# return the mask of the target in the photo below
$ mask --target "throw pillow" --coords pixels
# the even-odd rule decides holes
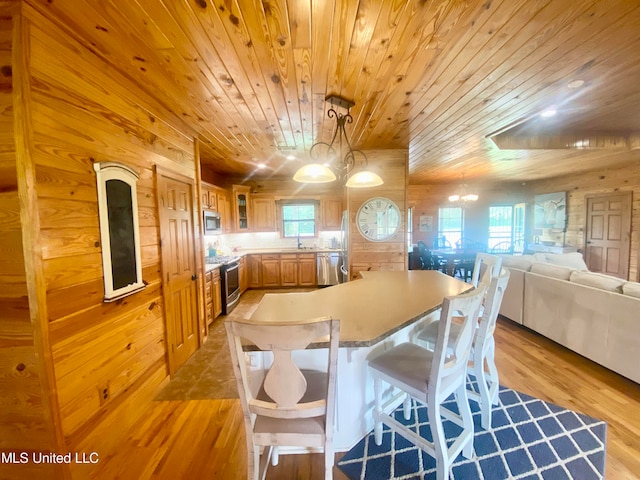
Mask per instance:
[[[632,282],[628,282],[623,284],[622,289],[623,294],[635,297],[640,298],[640,283]]]
[[[546,263],[535,263],[531,265],[530,272],[562,280],[569,280],[571,275],[574,270],[570,268]]]
[[[583,271],[587,271],[588,268],[584,261],[581,253],[577,252],[573,252],[569,253],[561,254],[556,254],[546,253],[545,255],[547,262],[551,264],[563,266],[571,268],[575,270]]]
[[[626,280],[598,273],[590,272],[584,272],[574,271],[571,275],[570,281],[574,283],[590,286],[604,290],[618,293],[622,293],[622,286],[626,281]]]

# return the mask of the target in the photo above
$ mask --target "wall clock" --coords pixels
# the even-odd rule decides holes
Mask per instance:
[[[382,197],[376,197],[368,200],[363,203],[358,210],[356,217],[356,224],[359,232],[367,239],[371,241],[378,242],[387,240],[396,234],[400,225],[400,212],[398,207],[392,200]]]

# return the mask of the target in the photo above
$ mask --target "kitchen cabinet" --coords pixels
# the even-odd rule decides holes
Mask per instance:
[[[216,211],[218,210],[217,203],[217,197],[216,186],[205,183],[201,183],[201,188],[202,208],[205,209]]]
[[[205,293],[206,309],[206,315],[207,325],[210,325],[212,321],[220,315],[222,311],[221,282],[219,268],[206,273]]]
[[[276,209],[275,198],[270,195],[259,195],[252,195],[251,202],[251,211],[252,215],[251,220],[251,231],[256,232],[268,232],[277,231],[276,218]]]
[[[219,269],[215,269],[212,273],[213,274],[212,279],[213,308],[213,320],[222,314],[222,301],[221,282],[220,273]]]
[[[285,253],[281,254],[268,254],[256,255],[252,254],[247,256],[247,276],[248,288],[265,288],[286,287],[313,286],[317,285],[316,270],[316,253],[310,253],[298,254],[290,253]]]
[[[232,185],[233,205],[234,226],[237,233],[247,232],[251,231],[250,226],[251,211],[250,194],[250,187],[239,185]]]
[[[212,272],[208,272],[206,275],[205,286],[205,315],[206,325],[210,325],[214,318],[213,315],[213,302],[212,279]]]
[[[295,254],[281,254],[280,257],[281,286],[286,286],[293,287],[298,285],[298,256]]]
[[[262,287],[277,287],[281,285],[281,276],[280,255],[277,254],[261,255],[262,273]]]
[[[222,233],[231,233],[233,230],[233,225],[230,196],[227,191],[221,190],[216,191],[217,204],[218,212],[220,213],[221,221]]]
[[[320,204],[321,210],[321,230],[340,230],[341,226],[343,210],[342,201],[342,197],[326,197],[321,200]]]
[[[298,286],[314,286],[317,284],[316,269],[317,264],[316,259],[316,254],[299,254],[297,262],[298,272]]]
[[[238,270],[239,274],[239,278],[240,296],[247,290],[249,283],[248,279],[247,264],[247,260],[243,255],[239,261],[239,266]]]
[[[261,255],[248,255],[246,259],[248,271],[248,288],[261,288],[263,284],[262,281],[262,270]]]

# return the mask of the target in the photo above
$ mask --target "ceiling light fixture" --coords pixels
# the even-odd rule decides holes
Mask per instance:
[[[476,202],[479,198],[478,194],[469,193],[469,189],[468,185],[464,181],[464,173],[462,179],[462,183],[459,187],[459,191],[457,194],[451,195],[447,198],[451,202],[462,202],[464,206],[468,202]]]
[[[583,86],[585,82],[586,81],[579,79],[575,79],[577,80],[573,80],[568,83],[568,88],[573,89],[579,88]]]
[[[544,118],[548,118],[556,115],[557,111],[555,107],[549,107],[541,112],[540,115],[540,116]]]
[[[336,127],[330,143],[318,142],[312,145],[309,151],[312,162],[301,167],[295,174],[293,178],[296,182],[307,183],[325,183],[334,181],[339,178],[346,179],[345,186],[355,188],[364,188],[382,185],[383,181],[379,175],[372,171],[367,169],[368,163],[366,155],[360,150],[353,150],[345,130],[345,124],[354,122],[349,110],[355,103],[337,95],[331,95],[325,98],[330,104],[346,109],[346,114],[339,113],[332,107],[327,111],[328,118],[336,118]],[[356,168],[357,172],[352,173]]]

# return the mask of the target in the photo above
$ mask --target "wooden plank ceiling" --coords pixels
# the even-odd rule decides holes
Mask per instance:
[[[346,127],[353,146],[363,149],[408,148],[411,184],[457,182],[463,173],[468,181],[527,181],[640,159],[640,2],[627,0],[261,0],[76,0],[72,1],[27,0],[38,9],[59,20],[92,51],[138,81],[187,124],[202,141],[202,162],[215,171],[234,176],[289,176],[306,160],[309,147],[317,140],[329,141],[335,122],[327,117],[327,95],[338,94],[356,102],[351,111],[354,121]],[[554,105],[557,116],[544,120],[538,114]],[[584,81],[581,87],[570,88],[570,81]],[[255,172],[257,163],[266,163],[268,168]]]

